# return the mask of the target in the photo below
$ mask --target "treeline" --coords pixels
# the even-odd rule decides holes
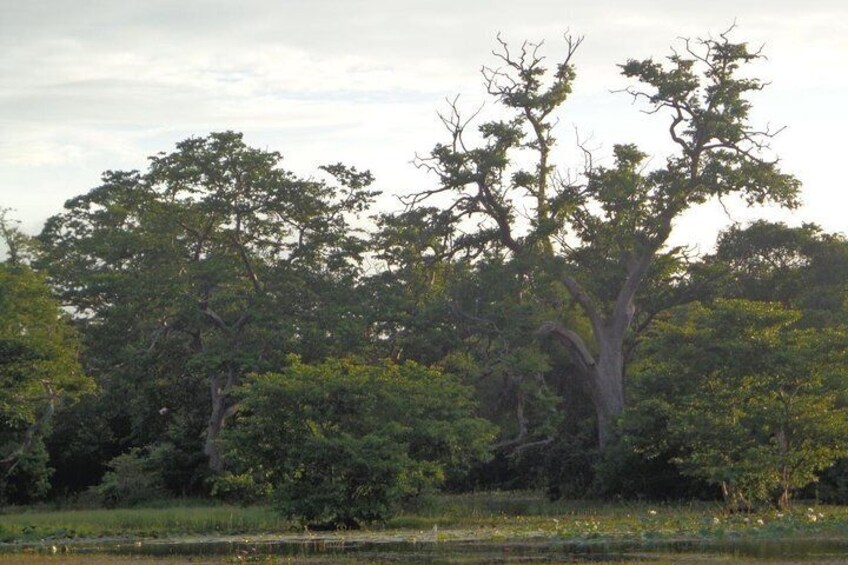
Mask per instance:
[[[483,68],[486,89],[503,108],[504,119],[475,125],[454,104],[442,118],[450,135],[416,163],[434,174],[434,188],[408,197],[402,212],[376,212],[371,174],[336,163],[305,179],[283,169],[279,153],[248,147],[238,133],[225,132],[183,141],[171,152],[152,156],[147,171],[108,171],[100,186],[67,202],[34,239],[23,236],[5,216],[0,224],[9,252],[0,269],[0,453],[2,497],[7,503],[86,495],[110,506],[166,496],[218,496],[246,501],[271,498],[284,514],[309,523],[339,526],[378,520],[433,489],[546,488],[552,496],[723,497],[732,508],[788,503],[799,491],[840,502],[847,497],[848,397],[846,310],[848,240],[809,224],[794,228],[764,221],[722,232],[713,253],[699,258],[666,242],[681,213],[715,197],[797,206],[799,183],[767,152],[771,132],[749,125],[750,95],[764,86],[744,68],[761,56],[726,36],[689,42],[663,62],[630,60],[620,68],[635,84],[629,93],[668,126],[676,152],[654,169],[635,145],[616,145],[610,166],[597,165],[587,150],[584,172],[571,178],[555,167],[557,113],[571,91],[579,39],[567,38],[565,57],[548,73],[537,45],[499,46],[497,68]]]

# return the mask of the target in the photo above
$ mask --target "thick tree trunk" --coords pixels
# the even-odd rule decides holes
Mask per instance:
[[[603,449],[615,441],[615,421],[621,414],[624,408],[624,365],[622,344],[616,340],[601,339],[599,345],[599,353],[593,377],[590,384],[597,417],[598,439],[598,446]]]
[[[635,313],[634,297],[646,273],[653,257],[653,252],[634,258],[630,263],[627,276],[610,311],[605,312],[573,277],[567,276],[563,279],[565,286],[591,322],[593,335],[597,348],[596,354],[592,355],[583,338],[573,331],[565,329],[555,322],[545,323],[539,331],[556,335],[567,348],[587,379],[586,383],[597,414],[598,444],[602,450],[615,441],[615,421],[623,412],[625,400],[624,395],[624,341]]]
[[[217,474],[224,472],[225,465],[218,441],[221,432],[225,425],[227,419],[237,410],[237,405],[228,405],[229,392],[235,384],[235,372],[231,370],[227,374],[226,384],[222,385],[222,375],[216,375],[211,378],[210,387],[212,410],[207,428],[204,446],[204,454],[208,457],[210,469]]]
[[[598,445],[603,449],[615,440],[615,422],[624,409],[624,365],[623,332],[604,331],[599,323],[595,334],[598,350],[597,355],[592,355],[582,338],[576,332],[569,330],[554,322],[546,322],[540,329],[541,333],[550,334],[558,338],[562,344],[568,348],[572,357],[583,375],[585,385],[596,412],[598,435]]]
[[[239,373],[230,365],[224,374],[218,373],[210,376],[210,387],[211,413],[205,436],[204,449],[204,454],[208,457],[210,469],[216,474],[223,473],[225,465],[218,442],[221,431],[224,427],[228,418],[237,410],[238,406],[231,403],[230,393],[237,384]],[[199,303],[200,310],[215,327],[226,335],[231,338],[237,335],[250,320],[250,315],[248,311],[243,312],[237,321],[231,325],[209,307],[208,301],[209,297],[205,296]],[[195,351],[200,353],[205,350],[201,335],[198,331],[195,335]],[[257,280],[248,263],[247,267],[255,288],[259,288]]]

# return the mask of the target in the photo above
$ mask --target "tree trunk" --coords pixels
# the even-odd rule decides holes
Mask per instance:
[[[223,426],[223,418],[225,410],[224,403],[224,395],[220,385],[220,377],[216,375],[210,382],[212,410],[207,429],[204,447],[204,452],[207,456],[209,460],[209,466],[212,471],[217,474],[222,472],[224,467],[220,449],[217,443],[218,437]]]
[[[624,408],[624,389],[623,385],[624,373],[623,347],[619,340],[604,337],[599,339],[599,350],[597,362],[591,381],[592,398],[597,417],[598,437],[598,446],[603,449],[615,441],[615,421],[621,414]]]
[[[787,510],[790,508],[791,494],[790,470],[787,465],[783,465],[781,471],[781,493],[778,500],[778,507],[783,510]],[[778,441],[781,442],[781,447],[786,449],[786,436],[784,430],[780,430],[778,434]]]
[[[587,379],[587,383],[596,412],[598,429],[598,445],[602,450],[615,440],[615,421],[624,410],[624,341],[635,314],[635,295],[652,262],[654,250],[649,250],[640,256],[634,256],[630,262],[627,275],[609,313],[604,311],[573,276],[563,277],[564,285],[590,321],[598,352],[593,356],[582,337],[575,332],[564,328],[556,322],[545,322],[539,332],[554,334],[566,346]]]
[[[235,384],[236,373],[231,369],[228,373],[225,386],[221,385],[222,375],[216,375],[211,378],[210,387],[212,410],[207,428],[204,446],[204,454],[208,457],[210,469],[216,474],[223,473],[225,465],[218,442],[221,431],[224,427],[228,418],[236,411],[238,405],[228,405],[229,392]]]
[[[592,355],[581,336],[555,322],[547,322],[538,330],[543,334],[550,334],[558,338],[569,351],[584,379],[584,383],[596,411],[599,447],[603,449],[615,440],[615,422],[624,409],[624,358],[623,339],[624,331],[608,331],[608,325],[600,323],[596,324],[595,336],[598,348],[597,356]]]

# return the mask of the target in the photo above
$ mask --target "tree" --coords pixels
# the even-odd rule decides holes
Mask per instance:
[[[750,103],[746,96],[763,88],[763,82],[739,76],[741,69],[763,57],[722,34],[719,39],[684,41],[682,53],[673,53],[664,65],[650,59],[622,64],[622,75],[637,80],[642,86],[628,90],[635,99],[647,103],[649,113],[669,113],[669,134],[677,149],[660,168],[646,171],[646,155],[634,145],[615,145],[613,167],[595,166],[589,153],[582,181],[570,181],[553,166],[555,112],[570,94],[575,74],[572,59],[582,40],[566,37],[566,55],[549,75],[537,45],[525,42],[516,54],[499,38],[501,49],[495,53],[503,67],[482,69],[488,91],[513,117],[478,126],[479,142],[475,145],[467,134],[471,121],[462,117],[455,103],[442,119],[449,132],[450,142],[438,145],[417,164],[439,176],[439,186],[409,198],[412,207],[434,196],[454,198],[447,208],[457,223],[469,218],[476,220],[465,230],[479,229],[464,238],[470,243],[489,241],[529,264],[541,264],[546,271],[558,277],[589,323],[588,333],[565,327],[563,319],[554,319],[542,326],[568,349],[582,373],[596,411],[599,445],[606,446],[614,437],[614,421],[624,408],[625,342],[631,332],[640,290],[676,252],[665,248],[674,221],[684,210],[713,198],[739,194],[750,203],[775,202],[794,207],[799,186],[798,180],[780,171],[777,161],[768,156],[768,141],[775,132],[757,130],[749,124]]]
[[[720,487],[729,506],[748,508],[759,501],[772,500],[786,508],[794,492],[817,479],[817,474],[848,452],[844,439],[848,423],[848,412],[841,400],[848,391],[844,378],[848,337],[843,330],[799,329],[800,312],[776,304],[741,300],[719,300],[709,306],[695,304],[659,322],[643,345],[645,355],[633,369],[635,401],[624,420],[655,430],[655,437],[634,437],[631,443],[637,451],[671,457],[685,473]]]
[[[239,133],[225,132],[179,142],[175,151],[151,157],[148,172],[105,172],[101,186],[66,203],[65,212],[49,219],[41,235],[51,279],[83,328],[91,351],[87,361],[104,383],[118,392],[115,402],[138,401],[130,427],[139,447],[161,438],[167,421],[207,419],[203,450],[214,473],[224,468],[217,437],[237,407],[231,394],[245,373],[281,367],[290,352],[321,356],[344,328],[339,318],[326,317],[322,302],[328,298],[327,289],[348,285],[356,276],[356,263],[364,245],[350,221],[352,216],[363,211],[375,193],[368,190],[372,175],[336,164],[322,169],[335,183],[302,179],[280,168],[281,154],[247,147]],[[208,390],[208,408],[197,413],[196,393],[202,385]],[[115,413],[133,413],[127,405],[116,407]]]
[[[412,360],[424,364],[434,364],[441,360],[463,339],[450,304],[450,293],[455,282],[463,277],[468,265],[467,257],[454,257],[453,231],[449,216],[431,208],[419,208],[397,214],[382,214],[376,217],[376,231],[370,240],[374,259],[380,263],[377,272],[363,280],[361,286],[368,314],[370,339],[373,349],[372,359]]]
[[[400,503],[431,491],[445,480],[446,474],[466,467],[482,455],[493,434],[493,425],[473,415],[472,390],[459,384],[455,378],[411,362],[373,367],[335,359],[318,365],[306,365],[295,359],[285,372],[252,376],[240,391],[245,401],[234,426],[227,431],[230,458],[235,462],[233,474],[221,481],[221,487],[249,485],[271,495],[282,514],[316,526],[355,527],[364,522],[383,521],[392,515]]]
[[[0,214],[0,234],[9,251],[6,261],[0,263],[0,499],[26,500],[47,492],[49,474],[43,444],[56,408],[63,402],[72,401],[93,388],[91,380],[84,375],[78,362],[79,344],[75,333],[43,278],[23,262],[26,248],[31,247],[29,240],[6,218],[5,213]]]
[[[803,311],[805,325],[816,326],[845,324],[844,309],[848,276],[848,241],[842,235],[825,233],[815,224],[805,224],[799,227],[789,227],[784,224],[759,221],[743,228],[734,226],[720,234],[715,253],[704,258],[703,263],[695,272],[695,277],[708,282],[713,294],[717,296],[779,302],[785,306]]]
[[[527,472],[528,465],[541,469],[539,453],[553,442],[554,430],[561,419],[562,398],[557,394],[561,379],[548,383],[552,364],[546,346],[535,337],[535,329],[550,316],[550,299],[561,299],[561,289],[540,272],[528,273],[527,267],[492,250],[463,245],[455,231],[450,213],[433,208],[420,207],[395,214],[379,215],[374,241],[375,258],[383,262],[383,269],[363,282],[370,300],[368,309],[373,320],[372,332],[383,357],[435,364],[475,388],[483,416],[499,425],[503,436],[494,446],[497,457],[476,475],[480,477],[497,475],[499,484],[532,485],[537,473]],[[509,468],[521,463],[521,454],[527,455],[523,471],[516,474]],[[568,361],[555,354],[559,375]],[[569,393],[569,400],[579,405],[583,397]]]

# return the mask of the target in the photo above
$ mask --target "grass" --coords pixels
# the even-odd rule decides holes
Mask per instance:
[[[798,505],[793,511],[785,512],[770,510],[755,514],[728,514],[720,504],[699,502],[666,504],[634,502],[562,501],[551,502],[534,493],[503,493],[495,492],[441,497],[431,507],[394,518],[388,526],[396,528],[420,528],[437,526],[449,529],[474,527],[484,535],[509,539],[532,537],[552,537],[575,540],[633,540],[753,538],[841,535],[848,533],[848,507]]]
[[[494,492],[437,497],[415,510],[398,515],[387,524],[353,532],[307,533],[276,516],[268,507],[182,502],[169,507],[99,510],[8,509],[0,515],[0,539],[13,554],[0,554],[0,563],[99,563],[95,554],[87,554],[86,561],[73,555],[80,547],[74,542],[97,541],[107,547],[114,540],[141,540],[152,545],[155,540],[212,541],[246,544],[286,541],[297,545],[327,539],[329,543],[446,542],[526,542],[546,546],[587,547],[614,544],[610,547],[659,548],[673,544],[694,544],[696,555],[699,547],[717,547],[765,542],[805,544],[848,539],[848,507],[798,505],[794,511],[781,513],[773,510],[747,515],[725,513],[719,505],[707,503],[661,504],[636,502],[548,501],[540,494],[525,492]],[[149,563],[213,562],[201,556],[177,558],[149,557]],[[72,549],[62,561],[49,552],[55,547]],[[321,556],[299,556],[293,563],[320,563]],[[115,556],[101,562],[125,563]],[[333,562],[344,562],[343,555],[334,555]],[[250,558],[275,562],[271,556]],[[698,562],[694,553],[688,562]]]
[[[270,508],[261,506],[245,507],[229,505],[176,505],[171,507],[151,508],[67,510],[17,509],[0,515],[0,541],[4,543],[59,539],[120,537],[147,538],[180,535],[213,535],[250,533],[264,533],[288,529],[288,524],[273,513]]]

